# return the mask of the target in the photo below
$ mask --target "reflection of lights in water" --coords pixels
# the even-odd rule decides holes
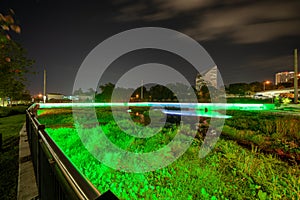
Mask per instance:
[[[180,110],[182,111],[174,110],[162,110],[163,113],[171,115],[189,116],[200,116],[204,117],[221,118],[231,118],[231,116],[227,115],[223,115],[217,112],[208,111],[190,110]]]

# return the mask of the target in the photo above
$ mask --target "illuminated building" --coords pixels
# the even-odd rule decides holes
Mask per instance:
[[[278,85],[280,83],[286,83],[290,81],[290,80],[294,78],[294,72],[292,71],[288,72],[282,72],[276,73],[275,78],[275,84]]]
[[[208,86],[212,86],[216,88],[217,88],[217,66],[214,66],[214,67],[207,71],[208,72],[203,73],[203,76],[200,74],[197,75],[196,80],[196,84],[195,84],[197,92],[198,91],[200,91],[201,87],[205,85]]]

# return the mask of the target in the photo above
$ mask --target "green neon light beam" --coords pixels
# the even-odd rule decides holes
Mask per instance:
[[[253,104],[231,103],[173,103],[139,102],[137,103],[133,102],[127,102],[123,103],[45,103],[33,104],[32,107],[36,106],[34,105],[39,105],[39,108],[45,109],[46,108],[77,108],[75,107],[81,108],[104,107],[128,107],[132,106],[137,107],[170,107],[186,109],[206,110],[245,110],[249,111],[262,110],[271,110],[275,108],[275,104]]]

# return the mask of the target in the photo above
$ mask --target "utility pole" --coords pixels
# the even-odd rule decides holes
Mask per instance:
[[[141,101],[143,98],[143,79],[141,82],[142,87],[141,85]]]
[[[44,90],[43,94],[44,92],[43,98],[43,102],[46,103],[46,71],[44,68]]]
[[[294,103],[297,104],[298,102],[298,50],[296,49],[294,49]]]

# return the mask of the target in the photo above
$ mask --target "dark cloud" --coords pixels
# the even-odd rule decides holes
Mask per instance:
[[[141,2],[137,2],[133,4],[124,3],[125,1],[115,4],[120,7],[120,15],[116,17],[116,20],[125,21],[137,21],[135,20],[153,21],[166,20],[171,19],[183,13],[194,11],[198,9],[204,8],[212,5],[217,1],[213,0],[208,1],[204,0],[185,0],[184,2],[181,0],[151,0],[153,1]]]
[[[281,37],[296,36],[300,35],[300,14],[299,10],[300,6],[300,1],[268,1],[264,2],[257,2],[234,6],[230,6],[218,8],[212,11],[208,11],[197,17],[190,27],[186,27],[184,32],[193,37],[199,40],[213,40],[223,36],[229,38],[236,43],[257,43],[270,41]]]
[[[119,8],[119,14],[116,18],[117,20],[130,21],[142,20],[143,21],[152,21],[169,20],[184,14],[190,16],[184,27],[181,31],[200,41],[209,40],[213,40],[222,37],[227,37],[236,43],[257,43],[270,41],[282,37],[300,35],[300,2],[295,0],[279,1],[231,1],[219,2],[215,0],[210,1],[198,0],[154,0],[146,2],[141,2],[133,4],[122,4]]]

